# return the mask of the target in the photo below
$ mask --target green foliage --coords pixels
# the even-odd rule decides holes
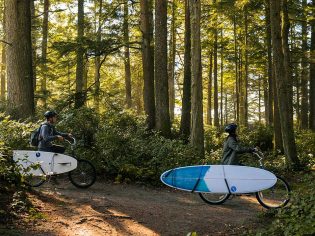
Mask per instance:
[[[164,138],[157,133],[153,133],[146,130],[142,119],[136,119],[133,115],[127,112],[120,113],[109,113],[104,115],[97,134],[96,141],[97,150],[99,150],[98,162],[98,166],[104,169],[111,176],[118,176],[117,181],[121,181],[123,179],[127,179],[142,182],[158,183],[160,174],[164,171],[171,168],[179,166],[201,163],[192,147],[183,143],[183,141],[174,139],[174,140]]]
[[[311,172],[312,173],[307,174],[300,180],[298,184],[298,188],[293,194],[290,205],[278,211],[273,218],[273,222],[269,228],[258,233],[256,234],[262,236],[279,235],[314,235],[315,233],[315,192],[313,184],[315,174]]]
[[[301,162],[304,166],[308,166],[310,168],[315,166],[315,133],[313,132],[303,130],[303,132],[298,132],[296,135],[296,141],[297,149],[299,156],[299,158]]]
[[[243,128],[239,134],[240,139],[244,145],[252,147],[258,146],[261,150],[266,151],[271,150],[273,147],[273,132],[272,128],[262,125],[257,123],[257,124],[252,125],[252,127],[248,128]]]

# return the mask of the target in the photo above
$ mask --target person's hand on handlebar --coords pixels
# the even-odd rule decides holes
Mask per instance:
[[[57,139],[60,141],[64,141],[64,137],[63,137],[59,135],[57,135]]]

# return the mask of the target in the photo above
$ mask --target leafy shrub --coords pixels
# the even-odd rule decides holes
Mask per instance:
[[[310,131],[303,130],[303,132],[298,132],[296,135],[296,139],[297,151],[299,155],[299,158],[303,165],[306,166],[311,167],[315,166],[315,133]]]
[[[244,145],[253,147],[258,146],[261,150],[266,151],[271,150],[273,147],[273,131],[271,127],[269,127],[259,124],[255,124],[250,127],[241,129],[239,133],[240,140],[244,143]]]
[[[35,127],[39,125],[32,123],[20,122],[12,120],[11,120],[9,116],[6,116],[2,113],[0,113],[0,139],[4,144],[6,146],[11,148],[12,149],[28,149],[30,148],[29,144],[29,140],[31,131],[35,129]]]
[[[96,140],[97,143],[96,148],[99,152],[98,161],[98,167],[102,169],[111,176],[119,176],[118,180],[123,179],[128,179],[136,181],[155,183],[159,182],[159,177],[162,172],[168,169],[175,167],[200,163],[200,159],[196,155],[195,151],[190,145],[186,145],[180,140],[172,139],[167,139],[156,133],[146,130],[143,120],[136,118],[131,114],[126,112],[115,113],[107,114],[102,118]]]
[[[265,236],[274,235],[314,235],[315,233],[315,191],[313,187],[313,183],[315,174],[311,172],[312,173],[307,174],[298,182],[297,189],[294,193],[291,199],[291,203],[289,206],[279,210],[274,217],[272,225],[268,229],[258,232],[257,235]]]

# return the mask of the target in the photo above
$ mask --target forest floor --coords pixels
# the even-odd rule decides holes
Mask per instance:
[[[211,206],[204,203],[198,195],[169,188],[156,188],[137,185],[117,184],[99,181],[88,189],[77,189],[66,180],[60,180],[58,185],[46,183],[28,194],[35,208],[37,213],[22,217],[20,221],[10,226],[7,235],[21,235],[25,236],[32,235],[53,236],[58,235],[65,236],[86,235],[84,236],[114,235],[186,235],[190,232],[195,232],[199,235],[240,235],[244,230],[255,229],[262,226],[262,219],[258,216],[263,210],[255,198],[246,196],[234,197],[223,205]]]

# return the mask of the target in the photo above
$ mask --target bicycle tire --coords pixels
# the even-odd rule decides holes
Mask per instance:
[[[208,204],[213,205],[218,205],[222,204],[229,198],[231,194],[225,194],[209,193],[199,193],[200,198],[205,202]]]
[[[277,177],[277,181],[275,185],[271,188],[261,191],[256,193],[256,197],[258,201],[261,205],[267,209],[274,209],[283,207],[287,205],[290,200],[290,194],[291,190],[289,185],[282,177],[276,176]]]
[[[78,160],[77,161],[77,168],[70,172],[69,172],[68,176],[71,183],[75,186],[79,188],[87,188],[91,186],[95,183],[96,179],[96,170],[92,163],[91,162],[87,160],[80,159]]]
[[[38,187],[42,185],[42,184],[46,182],[46,177],[42,176],[39,176],[30,175],[26,176],[24,181],[25,185],[32,187]]]

